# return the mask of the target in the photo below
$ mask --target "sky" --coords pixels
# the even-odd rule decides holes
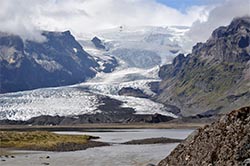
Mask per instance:
[[[157,0],[157,2],[165,5],[176,9],[184,13],[185,13],[186,9],[192,6],[203,6],[213,4],[215,4],[223,1],[216,0],[218,1],[212,0],[214,1],[210,0]]]
[[[130,26],[169,26],[173,25],[184,26],[190,26],[190,31],[187,35],[195,41],[203,41],[208,38],[212,31],[214,29],[219,26],[229,24],[233,18],[250,14],[249,8],[250,0],[0,0],[0,31],[21,35],[25,39],[33,40],[41,42],[45,40],[41,34],[41,30],[60,31],[70,30],[76,37],[78,37],[85,33],[98,31],[123,25]]]

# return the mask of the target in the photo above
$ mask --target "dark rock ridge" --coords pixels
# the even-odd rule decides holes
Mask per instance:
[[[109,98],[110,97],[100,96],[102,95],[98,96],[99,100],[103,104],[98,107],[98,109],[102,111],[100,113],[92,114],[87,114],[72,116],[54,116],[44,115],[36,117],[34,117],[26,121],[1,120],[0,121],[0,125],[55,125],[73,125],[77,124],[98,123],[135,123],[139,122],[148,123],[153,123],[166,122],[174,119],[173,117],[161,115],[162,114],[135,114],[135,110],[131,108],[121,107],[123,103],[121,101]]]
[[[169,138],[161,137],[159,138],[149,138],[137,140],[133,140],[126,142],[122,143],[124,144],[131,145],[136,145],[151,144],[159,144],[174,143],[178,143],[184,140],[179,139],[177,139]]]
[[[101,71],[105,73],[109,73],[113,71],[114,71],[115,68],[119,65],[118,62],[115,57],[110,56],[111,59],[110,59],[106,61],[104,61],[103,67],[105,68],[101,70]],[[97,61],[98,63],[98,60]]]
[[[68,30],[64,32],[43,32],[42,34],[47,40],[41,43],[33,41],[24,41],[18,36],[4,33],[0,33],[0,76],[1,84],[0,91],[1,93],[18,91],[23,90],[27,90],[44,87],[49,87],[73,84],[85,81],[87,79],[96,75],[95,69],[99,66],[92,58],[89,54],[85,52],[79,43],[78,43]]]
[[[115,114],[95,113],[97,114],[89,115],[88,114],[73,116],[75,117],[55,116],[51,116],[45,115],[37,117],[32,118],[29,120],[24,122],[16,121],[11,121],[12,124],[16,124],[33,125],[74,125],[79,124],[100,123],[156,123],[165,122],[169,121],[173,119],[172,117],[166,116],[159,114],[123,114],[113,113]],[[1,122],[0,120],[0,124],[4,125],[5,124],[10,124],[10,121],[6,122],[7,121],[3,120]]]
[[[119,95],[128,96],[130,96],[142,98],[147,98],[153,100],[151,101],[155,101],[155,100],[154,96],[151,96],[146,94],[141,90],[137,88],[126,87],[122,87],[124,88],[121,88],[118,92]],[[179,116],[180,114],[180,109],[177,107],[173,105],[168,104],[164,104],[165,110],[168,112],[170,112],[174,114],[175,115]],[[150,83],[149,84],[150,88],[153,92],[157,93],[157,91],[158,90],[154,89],[157,85],[158,87],[159,82],[152,82]]]
[[[142,90],[135,88],[137,89],[129,87],[124,87],[122,88],[118,91],[119,96],[120,95],[126,96],[130,96],[142,98],[148,98],[149,96],[145,94]]]
[[[95,37],[91,40],[93,44],[94,44],[96,48],[101,49],[106,49],[106,48],[103,43],[98,37]]]
[[[118,113],[114,114],[96,113],[98,114],[88,115],[88,114],[73,116],[75,117],[58,116],[54,116],[44,115],[37,117],[32,118],[27,121],[6,120],[0,120],[0,125],[74,125],[79,124],[100,123],[156,123],[165,122],[169,121],[173,119],[172,117],[166,116],[159,114],[116,114]]]
[[[213,32],[211,37],[204,43],[198,43],[194,46],[191,54],[186,55],[180,54],[174,59],[172,64],[162,66],[159,72],[159,76],[164,80],[159,84],[159,89],[155,88],[158,92],[157,101],[167,104],[175,105],[182,110],[181,114],[184,116],[193,116],[197,114],[202,114],[205,112],[211,114],[223,114],[229,110],[235,109],[239,107],[248,105],[250,98],[250,21],[250,17],[235,18],[229,26],[220,27]]]
[[[160,162],[157,166],[165,166],[194,165],[202,165],[207,166],[211,165],[230,166],[246,166],[250,164],[250,107],[244,107],[240,109],[233,111],[219,120],[198,130],[193,133],[173,150],[170,155]]]

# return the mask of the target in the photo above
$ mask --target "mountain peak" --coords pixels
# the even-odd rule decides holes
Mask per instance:
[[[230,25],[229,26],[229,30],[236,31],[241,30],[241,28],[243,28],[247,29],[247,32],[250,32],[250,16],[243,16],[245,17],[240,17],[234,18]]]
[[[94,44],[96,48],[101,49],[105,49],[105,45],[104,47],[102,40],[95,36],[92,40],[91,40],[93,44]]]
[[[246,16],[244,17],[240,17],[234,18],[230,24],[231,25],[226,26],[222,26],[213,31],[212,36],[212,38],[216,39],[218,38],[225,37],[237,34],[237,33],[244,34],[249,33],[250,31],[250,16]]]
[[[184,116],[194,115],[200,113],[213,110],[218,113],[233,109],[249,102],[249,74],[248,76],[250,57],[250,17],[235,18],[230,25],[217,28],[213,33],[212,37],[204,43],[197,43],[193,48],[192,53],[186,56],[179,55],[175,58],[172,64],[166,65],[161,67],[159,76],[163,79],[160,86],[161,93],[158,98],[162,103],[175,105],[181,109]]]
[[[70,30],[68,30],[63,32],[61,33],[63,34],[68,35],[72,35],[71,34]]]
[[[70,31],[60,32],[53,32],[45,31],[41,34],[47,38],[46,42],[25,41],[19,36],[0,34],[0,74],[1,82],[0,93],[11,92],[22,90],[27,90],[44,87],[59,86],[73,84],[84,81],[89,78],[94,77],[96,73],[93,69],[99,65],[92,59],[88,53],[84,51],[80,44],[76,41],[73,35],[71,35]]]
[[[209,63],[212,59],[212,61],[231,62],[245,62],[249,60],[250,60],[250,17],[245,16],[247,17],[236,18],[232,21],[230,25],[226,26],[220,27],[213,31],[212,36],[204,43],[197,43],[193,48],[192,52],[193,56],[200,57],[204,60],[208,60]]]

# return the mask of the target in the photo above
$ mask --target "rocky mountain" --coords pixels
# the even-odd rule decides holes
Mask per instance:
[[[95,46],[96,48],[101,49],[105,49],[105,47],[101,40],[97,37],[95,37],[91,40],[92,42]]]
[[[122,88],[118,91],[119,96],[120,95],[128,96],[132,96],[142,98],[149,98],[149,96],[145,94],[144,93],[142,90],[129,87],[124,87]]]
[[[191,54],[186,55],[180,54],[176,57],[174,59],[172,64],[162,66],[159,72],[159,76],[164,80],[160,83],[159,94],[157,100],[163,103],[168,104],[175,105],[182,110],[181,114],[185,116],[210,113],[214,114],[223,113],[239,107],[249,105],[250,99],[250,17],[242,17],[233,20],[230,25],[224,27],[220,27],[213,32],[211,37],[204,43],[199,43],[194,46]]]
[[[82,46],[76,41],[69,31],[64,32],[43,32],[42,35],[47,38],[45,42],[25,41],[18,36],[4,33],[0,33],[0,77],[1,83],[0,92],[2,93],[33,89],[37,88],[59,86],[73,84],[82,82],[96,75],[95,69],[99,66],[89,54],[83,50]]]
[[[215,165],[226,166],[248,166],[250,162],[250,107],[249,106],[234,111],[223,117],[218,121],[204,127],[196,131],[189,136],[185,141],[180,144],[172,151],[170,155],[161,161],[157,166],[168,166],[191,165],[202,165],[211,166]]]
[[[28,121],[29,119],[34,118],[34,124],[44,120],[43,124],[58,116],[63,121],[58,124],[64,124],[64,118],[68,123],[113,122],[157,122],[170,120],[178,117],[179,109],[172,105],[165,105],[143,97],[150,96],[155,96],[158,90],[153,86],[158,84],[160,80],[158,74],[160,64],[170,62],[179,52],[183,52],[182,46],[185,42],[179,45],[179,41],[184,41],[184,34],[188,29],[188,27],[124,27],[122,31],[118,29],[113,29],[94,34],[83,35],[82,38],[78,36],[79,42],[87,53],[89,53],[98,64],[97,73],[95,77],[84,82],[78,84],[67,86],[43,88],[26,91],[11,93],[0,94],[0,120]],[[110,98],[110,102],[100,99],[99,95]],[[115,107],[116,101],[120,102],[120,107]],[[98,47],[98,44],[105,46],[105,49]],[[65,43],[63,49],[69,46]],[[76,50],[74,45],[70,50]],[[51,48],[47,44],[45,48]],[[53,50],[58,49],[54,45]],[[145,54],[146,60],[142,60]],[[127,113],[123,114],[122,110]],[[104,108],[104,104],[108,106]],[[62,51],[68,51],[67,49]]]
[[[90,54],[99,65],[98,72],[110,73],[111,72],[118,66],[119,66],[118,61],[116,58],[109,53],[109,46],[106,46],[106,43],[102,40],[96,36],[95,37],[91,39],[79,40],[79,43],[83,46],[84,50]]]
[[[129,67],[145,68],[149,68],[162,64],[171,62],[172,60],[178,53],[182,53],[187,51],[185,48],[190,45],[188,41],[189,39],[185,36],[185,32],[189,30],[189,27],[175,27],[171,26],[167,27],[153,27],[149,26],[135,27],[123,26],[121,30],[120,27],[98,31],[96,35],[102,39],[101,43],[105,45],[106,49],[109,48],[109,53],[120,60]]]

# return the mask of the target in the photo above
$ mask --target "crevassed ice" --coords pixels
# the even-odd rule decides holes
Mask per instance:
[[[0,111],[0,119],[21,120],[27,120],[33,117],[44,115],[49,115],[53,116],[57,115],[62,116],[70,116],[82,114],[93,114],[100,111],[97,110],[98,102],[97,98],[95,95],[72,88],[66,88],[47,88],[30,91],[21,92],[4,94],[0,95],[0,104],[1,102]]]
[[[25,120],[42,115],[47,115],[72,116],[82,114],[94,114],[101,111],[96,108],[102,103],[98,103],[97,95],[101,94],[124,102],[123,107],[129,107],[134,108],[137,114],[151,114],[158,113],[175,117],[174,115],[166,111],[163,105],[147,99],[116,95],[121,88],[126,87],[138,88],[143,90],[145,94],[154,95],[147,84],[150,82],[160,81],[158,75],[159,67],[158,65],[150,69],[137,68],[133,67],[128,68],[129,64],[127,64],[116,56],[111,54],[113,50],[121,48],[126,48],[155,51],[162,58],[162,62],[168,62],[175,56],[168,50],[172,49],[176,50],[181,49],[175,45],[176,41],[182,47],[187,44],[187,40],[183,36],[184,32],[189,28],[183,27],[170,27],[166,28],[156,27],[148,27],[134,28],[125,27],[121,33],[118,28],[110,31],[100,32],[101,33],[96,35],[104,38],[110,51],[96,49],[90,41],[84,41],[83,47],[91,56],[97,60],[103,69],[103,63],[112,60],[112,57],[116,57],[119,65],[112,73],[98,73],[96,77],[85,83],[69,86],[54,88],[45,88],[36,90],[12,93],[4,94],[0,94],[0,119]],[[40,64],[44,66],[49,70],[53,70],[59,67],[56,63],[41,61]],[[160,37],[160,40],[166,41],[162,46],[158,40],[145,40],[152,34]],[[85,88],[91,91],[91,93],[87,91],[83,92]],[[77,52],[77,48],[73,48],[73,52]],[[169,36],[171,38],[164,39]]]
[[[177,118],[177,116],[171,113],[166,111],[164,105],[159,103],[154,102],[148,99],[143,98],[139,98],[127,96],[123,96],[111,95],[109,96],[115,99],[123,101],[125,103],[121,106],[123,107],[127,107],[134,108],[136,112],[136,114],[154,114],[156,113]]]

